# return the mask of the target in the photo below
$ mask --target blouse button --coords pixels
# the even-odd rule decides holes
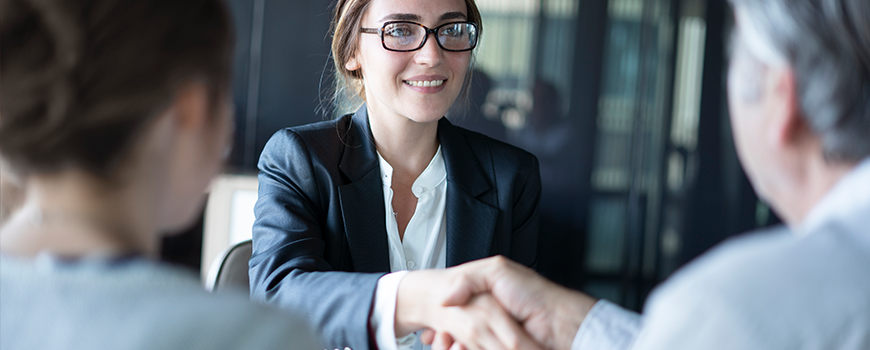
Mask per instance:
[[[410,269],[414,268],[416,265],[414,261],[408,260],[407,263],[407,267]]]

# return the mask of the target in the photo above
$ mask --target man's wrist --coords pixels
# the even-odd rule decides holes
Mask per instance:
[[[553,308],[554,312],[552,335],[554,348],[560,350],[569,350],[580,327],[586,316],[595,304],[597,300],[585,294],[566,289],[562,289],[560,295],[553,300],[557,303]]]

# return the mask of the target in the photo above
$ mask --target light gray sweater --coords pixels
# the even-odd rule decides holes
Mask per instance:
[[[169,266],[143,259],[114,260],[92,259],[66,261],[45,255],[32,260],[0,255],[0,350],[27,349],[317,349],[306,323],[281,312],[250,303],[245,294],[209,294],[203,291],[195,275]]]

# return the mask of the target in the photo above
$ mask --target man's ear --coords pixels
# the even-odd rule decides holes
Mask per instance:
[[[770,135],[777,146],[793,146],[803,141],[808,136],[812,135],[811,129],[803,117],[799,102],[796,80],[792,68],[769,68],[765,94],[766,96],[767,112],[770,119]]]
[[[175,98],[172,107],[175,111],[174,116],[176,124],[183,130],[188,130],[200,128],[208,122],[210,109],[209,106],[209,91],[205,84],[198,82],[191,82],[183,85],[176,91]]]

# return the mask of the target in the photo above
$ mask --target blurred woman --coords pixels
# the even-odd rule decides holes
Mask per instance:
[[[207,295],[193,274],[155,262],[161,232],[173,232],[190,225],[200,211],[204,190],[221,165],[231,127],[228,100],[232,47],[232,28],[225,5],[216,0],[2,0],[0,67],[2,98],[0,105],[0,153],[4,171],[13,172],[25,189],[24,205],[0,229],[0,349],[164,349],[313,348],[302,322],[250,304],[243,295]]]
[[[444,285],[427,277],[425,269],[442,268],[501,253],[527,266],[535,266],[540,188],[539,166],[533,154],[452,125],[444,116],[463,91],[468,89],[472,54],[481,32],[481,16],[473,0],[341,0],[336,3],[332,26],[332,54],[341,91],[350,91],[365,102],[356,112],[337,119],[279,131],[269,141],[260,157],[259,194],[253,231],[253,256],[250,262],[252,297],[304,313],[322,330],[326,347],[356,349],[410,347],[416,337],[406,335],[425,327],[445,331],[470,348],[510,348],[516,324],[504,314],[493,310],[497,303],[482,297],[477,307],[445,310],[434,302],[431,293]],[[340,96],[337,104],[348,104]]]

